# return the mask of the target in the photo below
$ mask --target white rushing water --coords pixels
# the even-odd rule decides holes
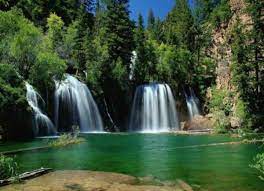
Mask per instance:
[[[179,122],[177,114],[175,101],[172,92],[170,88],[167,84],[158,84],[152,83],[154,84],[142,85],[137,87],[134,98],[131,112],[130,119],[129,127],[130,131],[155,132],[167,132],[172,129],[177,130],[179,129]]]
[[[56,133],[56,131],[53,124],[47,115],[44,114],[39,105],[39,101],[41,101],[44,103],[43,99],[41,97],[30,84],[26,82],[25,85],[26,85],[26,89],[27,91],[26,96],[28,103],[32,109],[33,110],[34,120],[34,132],[36,136],[41,135],[55,135]]]
[[[189,92],[189,96],[185,91],[186,102],[188,110],[189,116],[191,120],[197,115],[200,115],[199,104],[199,100],[195,94],[192,88],[190,88]]]
[[[55,123],[57,128],[63,128],[63,121],[67,121],[67,125],[70,126],[75,125],[79,126],[81,132],[103,132],[103,125],[101,117],[97,106],[87,86],[83,83],[82,83],[76,78],[68,74],[65,75],[65,80],[60,82],[59,81],[55,81],[56,88],[55,93]]]

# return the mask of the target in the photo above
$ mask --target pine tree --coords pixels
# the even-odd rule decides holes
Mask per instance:
[[[136,57],[134,69],[134,79],[136,83],[137,84],[141,84],[146,81],[145,80],[148,73],[148,59],[146,47],[146,39],[145,34],[144,23],[142,15],[140,14],[138,18],[138,25],[136,29],[135,35],[136,51]]]
[[[166,19],[165,30],[166,39],[165,39],[167,43],[172,44],[179,46],[184,46],[190,49],[191,49],[193,41],[192,31],[190,29],[192,28],[193,24],[193,17],[190,10],[187,0],[177,0],[176,3],[175,7],[173,9],[169,14]]]
[[[250,57],[250,61],[254,67],[255,78],[254,82],[255,102],[254,102],[257,110],[262,110],[263,114],[264,113],[263,109],[264,103],[263,99],[259,99],[264,96],[264,85],[263,80],[264,82],[264,75],[263,77],[264,71],[264,19],[263,15],[264,7],[264,2],[262,1],[252,0],[248,0],[249,5],[248,9],[248,13],[249,13],[252,19],[252,29],[249,34],[249,41],[251,42],[249,46]]]
[[[155,24],[155,17],[152,9],[149,10],[148,19],[147,28],[149,31],[153,31]]]
[[[110,114],[118,126],[122,122],[122,116],[127,113],[129,108],[125,107],[128,103],[127,95],[129,87],[129,73],[131,62],[132,52],[134,48],[134,44],[133,33],[134,27],[129,17],[128,4],[128,0],[109,0],[97,7],[94,32],[94,38],[89,48],[93,53],[87,55],[87,71],[88,82],[94,84],[98,84],[100,88],[104,98]],[[113,109],[118,107],[118,111]]]

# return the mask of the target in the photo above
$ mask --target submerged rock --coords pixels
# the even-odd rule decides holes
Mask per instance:
[[[131,176],[122,174],[102,172],[83,171],[79,170],[77,171],[58,171],[47,174],[37,178],[26,181],[24,184],[16,184],[7,186],[0,188],[0,190],[11,191],[23,190],[30,191],[68,191],[72,190],[91,191],[118,191],[116,190],[125,191],[183,191],[187,189],[189,191],[191,187],[184,183],[184,188],[181,188],[182,184],[169,185],[165,184],[161,185],[150,185],[149,182],[146,184],[138,178]]]

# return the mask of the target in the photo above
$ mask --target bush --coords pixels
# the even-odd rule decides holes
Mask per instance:
[[[260,173],[259,178],[264,181],[264,153],[260,154],[258,154],[254,159],[255,164],[249,166],[255,169]]]
[[[17,164],[13,158],[4,156],[5,155],[0,155],[0,179],[5,179],[9,178],[13,176],[17,176],[18,169],[18,165]]]
[[[226,133],[230,127],[230,120],[229,118],[232,111],[232,106],[231,99],[232,95],[227,90],[223,89],[216,89],[216,87],[213,87],[212,89],[212,93],[210,101],[208,106],[209,108],[210,113],[212,113],[215,127],[215,131],[218,133]]]
[[[228,115],[227,117],[224,112],[220,110],[216,110],[218,111],[214,111],[213,114],[214,123],[215,127],[214,131],[217,133],[227,133],[230,126]]]

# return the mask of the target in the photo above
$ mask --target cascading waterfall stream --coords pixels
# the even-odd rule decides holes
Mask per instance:
[[[179,122],[177,114],[175,101],[172,92],[170,88],[167,84],[158,84],[152,83],[154,84],[142,85],[137,87],[134,98],[131,112],[130,119],[129,127],[130,131],[156,132],[167,132],[173,129],[178,131],[179,127]]]
[[[56,88],[55,93],[55,124],[58,129],[66,130],[70,128],[74,125],[79,126],[81,132],[103,132],[103,125],[101,117],[97,106],[87,86],[79,81],[74,77],[66,73],[64,81],[55,81]]]
[[[41,110],[39,106],[39,100],[40,100],[44,103],[43,99],[42,98],[34,89],[29,83],[25,82],[26,89],[27,91],[26,96],[28,103],[32,109],[33,110],[34,120],[34,132],[36,136],[39,135],[55,135],[56,133],[56,131],[53,124],[47,115],[44,114]]]
[[[184,90],[186,101],[187,106],[190,119],[192,120],[195,116],[200,115],[199,104],[199,100],[195,94],[192,88],[190,88],[189,92],[189,96]]]

